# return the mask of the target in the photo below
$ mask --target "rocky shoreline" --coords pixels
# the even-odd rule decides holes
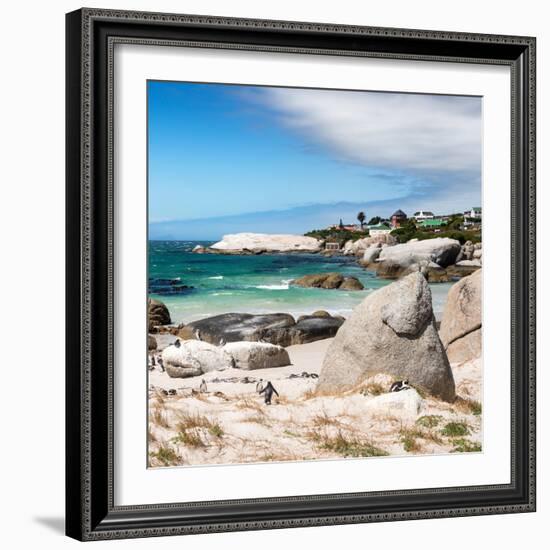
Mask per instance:
[[[256,356],[262,365],[266,356],[275,357],[280,356],[284,348],[332,338],[336,338],[327,353],[319,384],[319,391],[350,389],[366,377],[381,373],[407,378],[432,394],[447,400],[454,399],[454,384],[449,369],[449,358],[462,361],[475,358],[481,354],[481,269],[451,286],[440,326],[436,322],[433,311],[431,293],[426,276],[421,272],[415,271],[399,280],[368,295],[354,310],[348,319],[321,310],[295,318],[287,313],[252,314],[246,313],[227,313],[176,326],[172,325],[168,308],[158,300],[149,299],[149,349],[154,352],[159,347],[155,335],[169,334],[177,340],[178,345],[163,360],[180,368],[190,368],[179,373],[178,377],[194,376],[201,373],[200,362],[204,360],[204,372],[232,366],[238,362],[232,352]]]
[[[436,238],[421,240],[413,239],[405,243],[398,244],[396,239],[390,234],[349,241],[339,250],[324,250],[325,242],[316,238],[297,235],[271,235],[245,233],[224,236],[222,240],[208,247],[197,246],[192,252],[199,254],[251,255],[272,254],[319,254],[355,256],[359,265],[368,270],[375,271],[379,277],[387,279],[398,279],[420,270],[430,282],[451,282],[471,274],[482,267],[482,245],[466,241],[462,246],[459,241],[451,238]],[[292,282],[300,286],[317,286],[308,283],[305,277],[303,283],[298,280]],[[348,290],[361,289],[352,281]],[[339,286],[325,286],[321,283],[318,287],[327,288],[339,288]],[[344,290],[348,283],[340,280]],[[318,274],[328,276],[334,274]]]
[[[295,319],[286,313],[259,315],[236,313],[220,315],[182,326],[170,326],[170,313],[160,301],[149,301],[150,318],[165,324],[151,326],[155,347],[149,354],[155,364],[150,367],[150,459],[152,466],[270,461],[346,456],[374,456],[481,451],[481,270],[451,286],[440,327],[436,326],[427,278],[418,270],[368,295],[346,320],[321,311]],[[266,406],[257,391],[269,379],[279,391],[271,407]],[[394,380],[407,380],[411,388],[397,393],[389,392]],[[182,428],[185,415],[193,420],[193,426]],[[172,454],[168,462],[163,458],[169,449]]]

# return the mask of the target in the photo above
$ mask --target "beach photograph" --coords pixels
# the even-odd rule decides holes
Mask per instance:
[[[315,460],[378,459],[394,456],[418,456],[483,452],[482,273],[482,104],[481,97],[164,81],[147,82],[148,230],[147,348],[142,367],[147,369],[148,467],[159,468]]]

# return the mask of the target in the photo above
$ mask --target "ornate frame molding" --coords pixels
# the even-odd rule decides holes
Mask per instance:
[[[90,540],[385,521],[534,511],[535,507],[535,207],[535,38],[386,28],[93,9],[83,9],[67,15],[67,457],[67,535],[83,540]],[[512,390],[512,483],[508,486],[488,486],[260,499],[234,501],[115,507],[113,497],[112,427],[113,390],[113,149],[112,145],[114,45],[118,43],[237,49],[278,52],[510,65],[512,77],[512,276]],[[506,493],[506,497],[484,506],[467,499],[467,494],[489,492]],[[434,504],[427,510],[416,505],[392,506],[393,498],[430,497]],[[351,513],[359,499],[378,499],[377,509]],[[363,46],[348,47],[349,36],[369,38]],[[272,510],[264,515],[253,514],[254,506],[266,503]],[[311,503],[311,511],[293,510],[291,503]],[[321,47],[327,36],[346,47]],[[204,508],[209,513],[201,519],[192,512]],[[254,33],[254,43],[249,41],[246,33]]]

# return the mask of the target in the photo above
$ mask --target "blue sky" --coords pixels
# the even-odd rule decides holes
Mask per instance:
[[[150,81],[148,85],[149,227],[151,239],[171,239],[216,240],[224,234],[245,231],[276,233],[300,233],[343,220],[353,223],[359,210],[364,210],[368,218],[375,215],[389,216],[397,207],[409,211],[426,209],[442,213],[480,205],[481,141],[481,99],[477,98],[384,93],[259,87]]]

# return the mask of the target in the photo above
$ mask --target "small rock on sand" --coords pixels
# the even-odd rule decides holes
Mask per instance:
[[[366,400],[365,404],[365,408],[369,413],[373,414],[377,413],[415,419],[421,411],[423,404],[423,400],[415,389],[411,388],[403,391],[383,394]]]
[[[287,351],[281,346],[266,343],[242,341],[244,342],[234,342],[226,344],[223,349],[233,358],[236,368],[247,370],[252,370],[268,368],[281,367],[290,365],[290,359]]]

